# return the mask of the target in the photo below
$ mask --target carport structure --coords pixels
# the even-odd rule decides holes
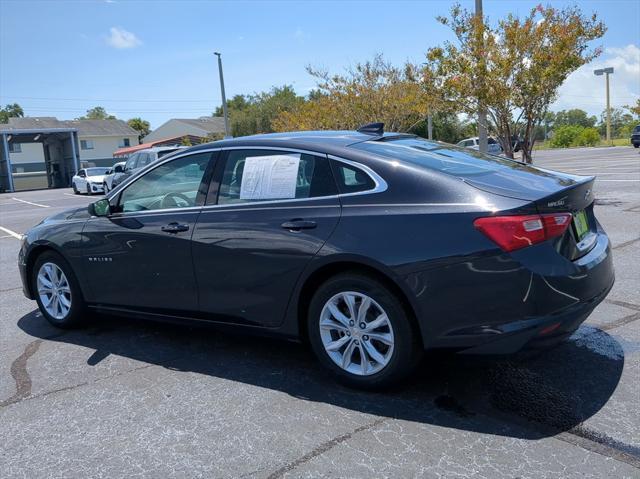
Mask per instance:
[[[77,129],[72,127],[60,127],[58,120],[53,119],[52,125],[47,125],[47,121],[42,121],[38,128],[23,128],[6,124],[0,126],[0,192],[37,188],[42,180],[42,176],[46,174],[46,183],[49,188],[69,187],[71,183],[71,178],[80,168]],[[42,144],[44,155],[44,171],[32,172],[18,172],[11,163],[11,144],[38,143]]]

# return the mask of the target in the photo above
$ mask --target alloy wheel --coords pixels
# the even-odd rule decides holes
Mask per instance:
[[[37,277],[37,291],[42,304],[48,314],[55,319],[62,320],[68,315],[71,308],[72,301],[70,285],[63,271],[54,263],[47,262],[40,267]]]
[[[336,294],[326,302],[321,312],[319,325],[321,339],[326,352],[335,364],[344,370],[355,375],[368,376],[379,372],[388,364],[392,356],[394,348],[394,334],[392,325],[385,311],[375,300],[363,293],[348,291]]]

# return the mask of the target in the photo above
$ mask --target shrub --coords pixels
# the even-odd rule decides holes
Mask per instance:
[[[550,143],[552,147],[557,148],[565,148],[574,145],[578,138],[584,128],[579,126],[571,125],[566,125],[554,129],[553,136]]]
[[[589,128],[585,128],[581,131],[576,140],[576,146],[596,146],[600,140],[600,136],[598,130],[595,128],[591,127]]]

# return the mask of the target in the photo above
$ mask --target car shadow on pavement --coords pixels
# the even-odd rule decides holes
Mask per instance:
[[[29,335],[46,340],[77,345],[95,350],[87,359],[87,367],[93,367],[112,354],[178,371],[187,371],[275,390],[307,400],[325,403],[373,415],[503,436],[536,439],[571,430],[600,410],[612,395],[620,379],[624,364],[624,352],[615,339],[597,328],[582,326],[577,337],[530,359],[487,359],[448,354],[428,354],[415,375],[403,387],[380,393],[352,390],[336,384],[304,345],[279,340],[229,333],[210,328],[195,328],[108,316],[98,316],[87,329],[61,331],[49,325],[39,312],[33,311],[18,320],[19,327]]]

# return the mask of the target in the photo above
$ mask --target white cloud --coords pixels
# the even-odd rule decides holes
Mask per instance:
[[[133,33],[119,27],[110,27],[110,35],[106,39],[107,44],[115,48],[122,49],[134,48],[142,44],[141,40]]]
[[[559,90],[558,99],[550,108],[554,111],[573,108],[579,108],[585,110],[591,115],[599,115],[605,108],[605,81],[604,76],[595,76],[593,70],[606,67],[614,67],[614,73],[610,75],[610,98],[612,107],[621,107],[625,105],[633,104],[640,95],[640,48],[634,44],[630,44],[624,47],[616,47],[606,48],[603,54],[591,63],[583,66],[570,75]]]

